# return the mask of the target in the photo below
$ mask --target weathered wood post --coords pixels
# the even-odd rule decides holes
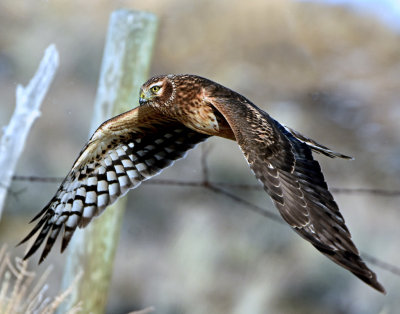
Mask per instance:
[[[112,12],[106,42],[90,134],[104,121],[116,115],[129,110],[138,105],[140,85],[147,79],[151,56],[157,25],[157,19],[155,15],[148,13],[123,10]],[[63,313],[77,303],[81,302],[83,313],[103,313],[106,305],[109,285],[111,278],[115,253],[119,238],[120,229],[127,198],[123,198],[108,208],[100,217],[96,219],[86,228],[75,233],[67,250],[67,260],[63,280],[63,288],[68,287],[76,276],[81,272],[84,273],[77,288],[59,311]]]

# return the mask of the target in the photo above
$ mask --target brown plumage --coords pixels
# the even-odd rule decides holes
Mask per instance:
[[[51,249],[60,231],[64,229],[61,250],[65,249],[76,228],[86,226],[94,216],[98,215],[119,197],[145,180],[155,175],[178,159],[183,157],[187,150],[211,136],[217,136],[237,141],[256,178],[261,182],[285,221],[301,236],[333,261],[350,271],[362,280],[381,292],[385,291],[373,272],[363,262],[324,179],[318,162],[313,159],[312,151],[331,157],[350,159],[350,157],[337,153],[289,128],[283,126],[240,94],[207,79],[192,75],[167,75],[152,78],[141,87],[140,106],[103,123],[97,130],[84,148],[54,197],[33,220],[41,219],[23,242],[27,240],[40,230],[39,235],[25,257],[29,257],[45,242],[40,262],[45,258]]]

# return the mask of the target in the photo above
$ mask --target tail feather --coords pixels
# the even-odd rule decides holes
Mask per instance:
[[[308,146],[309,146],[312,151],[322,154],[331,158],[339,158],[351,160],[354,160],[354,158],[332,150],[324,145],[320,144],[312,139],[306,137],[300,133],[286,126],[285,125],[285,129],[298,140],[304,143]]]

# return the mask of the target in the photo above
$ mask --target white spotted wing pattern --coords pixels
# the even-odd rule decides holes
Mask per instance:
[[[60,232],[65,229],[62,237],[61,252],[65,249],[77,227],[84,227],[90,222],[92,218],[102,213],[104,209],[129,190],[136,187],[143,181],[159,173],[178,159],[183,158],[188,150],[192,148],[198,143],[205,140],[210,136],[196,132],[173,120],[160,115],[148,106],[142,106],[105,122],[97,130],[84,148],[67,176],[52,199],[32,221],[40,219],[38,223],[21,243],[25,242],[40,230],[39,235],[25,257],[30,257],[45,241],[45,246],[39,262],[43,261],[51,249]]]

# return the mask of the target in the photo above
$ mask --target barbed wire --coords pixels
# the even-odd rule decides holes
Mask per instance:
[[[369,188],[345,188],[329,187],[330,191],[337,194],[369,194],[386,197],[400,197],[400,190],[383,189]],[[151,180],[142,182],[142,184],[151,185],[162,185],[202,187],[205,183],[201,181],[170,180],[172,179],[151,179]],[[59,183],[65,178],[59,177],[31,176],[16,175],[11,178],[15,181],[40,182],[41,183]],[[261,190],[264,188],[257,184],[239,184],[223,182],[217,182],[213,182],[213,186],[214,185],[227,188],[234,188],[246,190]]]
[[[143,184],[150,185],[161,185],[187,187],[193,187],[204,188],[214,193],[228,198],[237,203],[243,205],[245,209],[255,212],[273,221],[281,224],[285,224],[281,217],[276,213],[256,205],[233,193],[226,189],[261,190],[264,188],[260,185],[254,184],[239,184],[223,182],[214,182],[209,180],[208,156],[211,149],[209,145],[202,145],[201,166],[202,179],[198,181],[192,181],[164,179],[153,179],[143,182]],[[371,188],[336,188],[334,187],[329,189],[334,193],[339,194],[368,194],[385,197],[400,197],[400,190],[381,189]],[[392,274],[400,277],[400,267],[382,260],[365,252],[361,252],[361,255],[370,263],[381,269],[389,272]],[[59,177],[27,176],[16,175],[11,178],[15,181],[37,182],[44,183],[59,183],[65,178]]]

